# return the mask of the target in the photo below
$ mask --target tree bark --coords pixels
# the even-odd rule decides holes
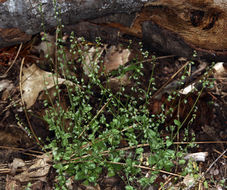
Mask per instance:
[[[227,0],[152,0],[148,1],[140,0],[47,0],[0,0],[0,47],[5,47],[30,40],[32,35],[51,28],[55,27],[60,23],[65,25],[65,31],[73,30],[77,35],[86,37],[93,40],[97,36],[112,42],[115,42],[126,36],[134,36],[143,40],[148,47],[167,54],[172,54],[192,58],[196,49],[198,59],[207,59],[217,61],[227,61]],[[59,16],[55,17],[57,11]]]

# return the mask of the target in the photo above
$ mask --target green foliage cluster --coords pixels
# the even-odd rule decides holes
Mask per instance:
[[[66,60],[65,53],[61,44],[61,39],[58,39],[57,49],[58,57],[58,70],[60,74],[68,80],[72,81],[74,85],[67,85],[66,90],[56,85],[56,100],[49,105],[46,101],[44,106],[50,106],[44,118],[48,124],[50,130],[54,132],[55,136],[45,148],[52,151],[54,166],[58,174],[57,180],[58,185],[57,189],[67,189],[66,182],[68,177],[73,176],[75,180],[83,181],[84,184],[96,184],[101,173],[105,171],[107,176],[121,176],[122,180],[127,184],[127,189],[132,189],[141,186],[145,187],[154,182],[160,170],[170,171],[174,165],[173,162],[179,154],[172,147],[174,137],[173,133],[177,127],[181,127],[180,121],[175,120],[171,130],[173,135],[162,138],[160,131],[167,117],[164,109],[159,115],[151,114],[147,107],[149,97],[150,97],[155,86],[155,80],[152,72],[147,90],[141,89],[140,77],[144,76],[142,71],[143,67],[142,61],[135,59],[130,70],[130,77],[135,83],[131,88],[130,95],[125,91],[125,87],[121,86],[117,92],[114,92],[100,79],[105,73],[99,73],[99,66],[102,59],[94,60],[91,59],[92,68],[96,68],[89,75],[87,80],[69,74],[73,67],[74,72],[78,74],[76,64],[85,64],[84,53],[77,59],[77,63],[72,60]],[[76,37],[72,34],[70,38],[71,44],[70,53],[75,54],[83,51]],[[144,151],[150,153],[146,162],[147,167],[154,168],[148,172],[148,177],[140,174],[144,172],[141,166]],[[66,98],[68,106],[66,110],[62,106],[62,92]],[[120,67],[118,75],[125,74],[125,70]],[[145,60],[149,54],[141,50]],[[97,40],[97,47],[102,46],[101,42]],[[149,64],[154,64],[153,69],[156,64],[153,61]],[[138,97],[138,93],[145,98]]]
[[[160,132],[162,129],[167,117],[172,114],[171,109],[166,114],[165,105],[162,106],[162,111],[158,115],[152,114],[148,109],[149,99],[153,94],[156,89],[155,80],[152,71],[147,89],[142,88],[140,79],[143,75],[143,60],[136,59],[132,61],[131,66],[126,68],[121,67],[111,75],[123,76],[126,72],[130,72],[130,78],[135,84],[129,88],[131,93],[127,93],[125,86],[120,86],[118,91],[112,91],[102,79],[105,74],[100,72],[100,64],[102,64],[98,49],[102,45],[99,38],[96,43],[98,59],[90,59],[91,71],[87,77],[78,77],[80,72],[77,65],[87,64],[84,51],[89,50],[79,45],[82,43],[86,46],[86,42],[82,39],[75,38],[73,32],[70,38],[70,53],[73,59],[68,59],[64,50],[61,27],[58,27],[57,32],[58,39],[56,40],[57,56],[55,68],[57,68],[57,74],[66,79],[71,81],[75,85],[66,85],[66,90],[57,84],[55,94],[56,98],[52,103],[44,102],[44,105],[49,108],[44,118],[48,124],[50,130],[54,132],[54,138],[50,139],[49,143],[45,148],[52,151],[54,166],[58,174],[56,189],[67,189],[66,184],[68,178],[73,176],[73,178],[86,184],[96,184],[101,174],[104,173],[108,176],[120,176],[126,185],[126,189],[136,189],[139,187],[146,187],[155,182],[157,176],[161,170],[170,171],[174,165],[174,161],[179,160],[179,164],[185,163],[182,157],[187,150],[184,146],[176,150],[173,149],[173,141],[179,133],[186,120],[182,122],[178,118],[169,126],[164,126],[170,135],[163,137]],[[175,92],[169,96],[169,102],[177,98],[180,94]],[[67,110],[62,105],[62,95],[66,98]],[[148,56],[148,52],[144,52],[141,46],[141,53],[145,60]],[[145,152],[149,152],[149,155],[145,161],[143,160]],[[145,164],[151,170],[145,170],[140,166]],[[193,114],[189,124],[194,120],[196,114]],[[155,58],[150,64],[155,68]],[[75,55],[79,55],[76,64],[74,59]],[[191,111],[192,114],[196,109],[196,104]],[[187,138],[188,132],[186,127],[185,132]]]

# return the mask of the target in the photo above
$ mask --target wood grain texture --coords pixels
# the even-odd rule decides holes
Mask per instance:
[[[133,36],[142,39],[146,43],[148,47],[169,54],[174,54],[180,56],[185,56],[191,58],[194,50],[198,51],[198,58],[225,61],[227,60],[227,0],[183,0],[179,1],[173,0],[152,0],[148,1],[136,0],[88,0],[84,1],[78,0],[59,0],[54,5],[52,0],[16,0],[7,0],[0,3],[0,47],[8,46],[25,41],[29,40],[32,35],[38,33],[43,30],[41,23],[43,23],[46,30],[57,26],[59,22],[67,26],[67,30],[74,30],[78,35],[87,37],[93,40],[97,35],[110,41],[116,41],[125,35]],[[56,19],[56,8],[61,11],[59,18],[62,20]],[[39,10],[41,4],[42,12]]]

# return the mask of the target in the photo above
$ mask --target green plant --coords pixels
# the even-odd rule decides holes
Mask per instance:
[[[70,72],[68,68],[72,66],[73,60],[66,62],[63,58],[64,52],[59,45],[58,48],[59,57],[58,62],[61,75],[76,84],[72,86],[67,85],[66,90],[56,85],[56,99],[50,104],[48,109],[44,118],[49,125],[49,129],[55,133],[55,138],[45,147],[51,150],[53,155],[54,167],[58,174],[58,188],[63,188],[67,189],[66,184],[67,177],[74,176],[75,180],[82,180],[84,184],[96,184],[99,177],[104,168],[107,170],[107,175],[112,176],[117,175],[122,176],[122,180],[127,184],[126,189],[132,189],[138,183],[144,186],[153,183],[160,170],[170,171],[174,165],[172,161],[176,159],[176,152],[171,148],[174,139],[173,136],[165,138],[161,137],[160,130],[166,119],[165,110],[157,116],[150,113],[146,106],[154,84],[153,72],[149,82],[149,86],[145,92],[142,88],[139,80],[142,75],[143,77],[141,60],[135,59],[131,68],[126,71],[123,67],[118,70],[118,75],[122,75],[127,72],[131,72],[132,80],[136,81],[131,88],[129,94],[125,91],[125,87],[122,85],[118,92],[114,92],[99,78],[105,73],[98,73],[101,54],[97,56],[99,59],[95,61],[91,60],[94,69],[89,75],[86,82],[83,78],[79,78],[66,74]],[[83,39],[79,42],[72,34],[70,38],[72,43],[70,51],[75,53],[75,50],[81,54],[76,64],[85,64],[85,58],[79,43],[83,43],[86,43]],[[141,161],[146,146],[149,147],[150,154],[147,159],[147,165],[157,171],[150,171],[149,178],[139,174],[142,172]],[[62,96],[66,97],[67,109],[64,109],[62,105]],[[145,93],[145,101],[135,97]],[[126,152],[122,146],[123,141],[128,149]],[[175,125],[179,127],[181,124],[176,120]],[[98,40],[97,48],[102,45]],[[73,69],[76,74],[77,70],[75,65]]]
[[[107,75],[103,72],[100,73],[100,65],[102,65],[102,51],[99,50],[104,46],[98,38],[94,46],[96,49],[95,56],[89,56],[89,49],[90,47],[83,38],[77,39],[72,32],[70,39],[70,49],[69,51],[72,56],[68,57],[63,45],[61,26],[56,29],[56,47],[55,74],[71,81],[73,85],[66,84],[66,88],[56,84],[55,98],[45,102],[46,112],[44,119],[48,124],[49,128],[55,135],[45,147],[47,150],[51,150],[53,157],[54,167],[58,173],[57,180],[56,189],[67,189],[66,182],[69,177],[74,176],[74,180],[79,180],[86,184],[96,184],[102,172],[106,170],[108,176],[112,176],[119,175],[126,184],[126,189],[135,189],[140,185],[145,187],[153,183],[160,171],[170,171],[174,165],[173,161],[184,156],[182,156],[187,150],[187,148],[181,148],[174,150],[173,146],[173,142],[183,126],[187,123],[189,118],[196,108],[196,101],[186,118],[182,122],[178,117],[169,126],[165,126],[166,130],[170,131],[170,135],[163,137],[160,131],[162,130],[167,118],[173,114],[173,109],[172,105],[167,112],[163,103],[161,112],[157,114],[151,114],[148,108],[149,100],[156,89],[154,74],[155,64],[155,56],[152,57],[151,65],[152,69],[148,85],[145,89],[140,79],[143,77],[143,64],[149,55],[147,51],[144,52],[141,44],[141,52],[143,59],[136,58],[126,67],[121,67]],[[129,89],[123,85],[119,85],[117,92],[113,90],[109,87],[108,80],[111,77],[120,77],[125,75],[126,73],[130,73],[129,80],[134,82]],[[87,57],[89,57],[89,71],[87,76],[81,76],[79,68],[83,68],[87,63]],[[142,174],[144,162],[143,158],[145,152],[149,152],[149,156],[145,157],[147,168],[144,170],[149,170],[149,175],[146,176]],[[168,101],[173,102],[181,95],[176,91],[169,95]],[[56,7],[56,17],[60,14]],[[189,123],[193,121],[194,114]],[[187,72],[182,76],[183,80]],[[187,103],[186,99],[182,100]],[[180,163],[184,159],[180,159]]]
[[[68,105],[67,110],[63,109],[61,103],[61,99],[56,98],[55,102],[51,104],[44,119],[47,121],[50,130],[54,131],[55,137],[46,148],[52,150],[54,162],[54,166],[58,173],[59,186],[63,187],[66,181],[65,175],[74,175],[76,180],[84,180],[84,183],[96,183],[98,178],[104,167],[107,168],[109,176],[119,174],[123,168],[125,172],[125,179],[129,184],[133,182],[129,176],[136,176],[142,170],[133,166],[140,165],[139,158],[145,149],[141,148],[136,148],[136,146],[142,143],[146,143],[150,144],[150,148],[153,156],[149,158],[150,165],[156,165],[157,169],[165,169],[170,170],[172,164],[171,160],[174,159],[174,152],[166,147],[165,142],[160,136],[158,130],[159,124],[154,122],[145,106],[141,106],[138,110],[138,103],[136,98],[125,93],[123,85],[120,91],[116,94],[106,87],[100,79],[100,75],[97,69],[90,73],[88,82],[87,83],[82,79],[64,74],[68,72],[65,66],[60,62],[61,73],[68,79],[74,82],[75,86],[67,86],[66,94]],[[129,147],[135,147],[135,153],[131,152],[126,153],[120,148],[122,141],[126,141]],[[130,70],[133,74],[133,80],[137,79],[141,74],[141,68],[138,66]],[[58,84],[55,89],[57,90],[56,97],[60,97],[62,92]],[[78,48],[76,39],[71,37],[73,43],[72,48]],[[83,55],[77,60],[83,64]],[[132,92],[137,92],[138,88],[131,88]],[[91,63],[98,68],[98,62]],[[76,49],[79,53],[82,50]],[[126,71],[122,70],[121,74]],[[99,93],[98,97],[94,96]],[[140,85],[139,81],[136,85]],[[58,47],[61,56],[60,48]],[[118,163],[124,163],[123,165]]]

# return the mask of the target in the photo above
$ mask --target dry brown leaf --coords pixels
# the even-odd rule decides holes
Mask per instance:
[[[55,54],[55,36],[47,34],[41,33],[41,37],[42,35],[44,39],[44,41],[42,41],[39,45],[35,46],[33,46],[33,49],[37,51],[39,51],[37,52],[43,55],[48,55],[48,56],[53,58]]]
[[[188,174],[188,175],[185,176],[183,180],[183,184],[188,188],[192,187],[194,185],[195,181],[194,177]]]
[[[23,68],[22,85],[23,96],[22,94],[23,99],[26,104],[26,107],[27,109],[31,107],[35,102],[40,92],[46,89],[50,89],[51,88],[57,84],[61,84],[66,83],[70,85],[73,85],[73,83],[69,81],[65,80],[67,79],[58,78],[51,73],[52,72],[47,72],[38,68],[35,64],[34,64],[27,68]]]
[[[25,162],[21,159],[17,158],[14,158],[13,163],[11,165],[11,173],[14,174],[15,174],[18,168],[21,168],[25,166]]]
[[[51,166],[49,162],[51,161],[50,157],[48,155],[44,154],[42,157],[36,160],[35,163],[26,170],[20,174],[17,175],[12,178],[15,180],[17,180],[21,182],[26,182],[35,180],[46,181],[46,178],[48,173]]]
[[[104,48],[99,47],[95,47],[93,46],[86,52],[85,50],[82,57],[85,56],[84,60],[83,67],[84,72],[87,76],[93,72],[96,71],[98,72],[99,67],[98,69],[99,64],[98,66],[98,61],[104,50]]]
[[[129,61],[129,57],[131,53],[129,49],[124,49],[120,47],[112,46],[107,50],[107,51],[106,55],[104,59],[104,67],[105,73],[107,73],[119,68],[119,66],[121,66],[125,64]]]
[[[7,175],[5,189],[8,190],[18,190],[22,189],[21,184],[17,181],[12,179],[12,177],[8,176]]]

